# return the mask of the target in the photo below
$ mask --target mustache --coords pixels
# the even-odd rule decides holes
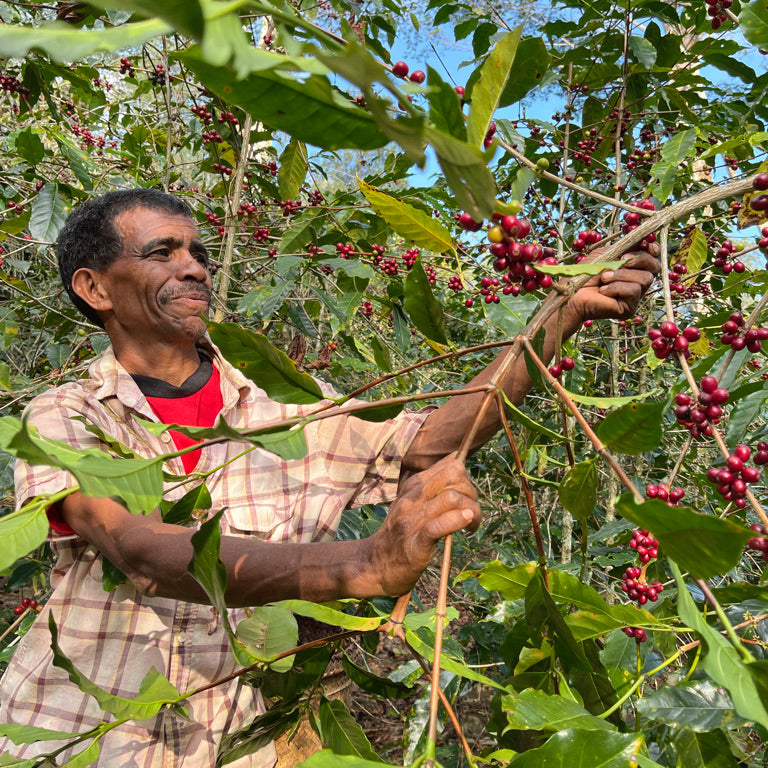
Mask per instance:
[[[182,286],[174,289],[170,289],[158,297],[159,303],[164,304],[176,298],[188,298],[201,299],[210,304],[212,295],[212,291],[205,286],[201,285],[191,286]]]

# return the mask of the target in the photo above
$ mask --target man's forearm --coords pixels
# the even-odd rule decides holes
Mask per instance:
[[[485,396],[484,392],[454,397],[435,411],[431,413],[415,437],[403,461],[403,468],[407,471],[421,471],[449,453],[459,448],[475,417]],[[503,390],[511,402],[519,405],[531,388],[533,383],[528,373],[524,357],[521,353],[502,385]],[[499,430],[501,425],[495,402],[486,412],[471,446],[472,451],[481,446]],[[558,344],[557,334],[558,317],[556,313],[544,324],[545,336],[543,355],[544,362],[548,363],[554,355]],[[469,382],[468,387],[491,382],[508,351],[504,349],[493,362]],[[566,311],[562,315],[561,341],[565,340],[578,330],[580,322],[574,313]]]

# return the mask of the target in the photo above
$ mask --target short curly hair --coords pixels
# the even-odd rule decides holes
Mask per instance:
[[[63,285],[72,302],[85,317],[102,327],[103,323],[95,310],[72,290],[72,277],[79,268],[88,268],[98,271],[106,270],[123,252],[123,242],[114,225],[115,219],[124,212],[137,208],[160,210],[172,215],[179,215],[193,218],[192,211],[185,202],[161,190],[146,188],[137,188],[108,192],[79,205],[69,215],[59,235],[57,249],[58,266]]]

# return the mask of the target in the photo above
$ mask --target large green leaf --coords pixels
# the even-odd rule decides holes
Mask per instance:
[[[514,61],[514,65],[510,72],[499,103],[500,108],[517,103],[532,90],[544,83],[551,64],[551,56],[541,38],[528,37],[519,41]],[[474,100],[474,90],[472,96]]]
[[[64,740],[79,736],[79,732],[62,732],[40,727],[23,725],[8,723],[4,724],[0,723],[0,736],[6,737],[15,744],[31,744],[41,741]]]
[[[131,11],[150,18],[158,17],[171,24],[175,29],[184,34],[199,38],[203,36],[203,10],[198,0],[163,0],[162,4],[152,0],[99,0],[99,5],[105,8]],[[205,4],[209,6],[213,4],[209,1]]]
[[[385,621],[386,617],[362,617],[343,612],[328,605],[318,604],[296,599],[277,602],[273,604],[287,609],[299,615],[310,618],[327,625],[332,628],[337,627],[348,630],[367,631],[374,631]]]
[[[49,627],[51,634],[51,646],[53,653],[53,665],[66,671],[70,680],[83,692],[93,697],[101,709],[112,714],[116,719],[129,718],[141,721],[154,717],[163,707],[180,699],[179,693],[173,685],[153,667],[142,680],[138,694],[133,698],[129,699],[111,694],[101,688],[81,674],[61,649],[58,643],[58,631],[52,612],[49,616]]]
[[[239,80],[234,79],[232,72],[222,67],[213,66],[204,60],[200,48],[192,47],[179,56],[185,64],[212,91],[229,103],[238,105],[257,120],[284,131],[297,140],[330,150],[345,148],[369,150],[384,146],[389,140],[369,114],[342,96],[323,75],[305,75],[319,67],[307,59],[303,66],[304,75],[300,76],[276,68],[289,65],[291,61],[283,56],[264,51],[253,54],[259,58],[252,65],[262,67]]]
[[[308,167],[307,152],[305,145],[295,139],[291,139],[279,157],[278,182],[281,200],[291,200],[298,197],[307,174]]]
[[[35,27],[27,27],[8,24],[0,24],[0,56],[10,58],[23,58],[32,50],[42,51],[55,61],[65,63],[76,61],[100,51],[109,52],[133,48],[138,48],[151,39],[171,32],[172,28],[165,22],[158,19],[149,20],[110,28],[87,30],[77,29],[63,22],[53,22]]]
[[[768,714],[760,698],[748,666],[742,662],[738,652],[724,636],[709,625],[696,607],[677,566],[672,562],[671,569],[678,586],[678,610],[681,619],[699,634],[706,646],[706,652],[701,664],[704,670],[715,683],[727,689],[731,695],[735,712],[746,719],[756,722],[764,727],[768,727]]]
[[[307,404],[317,402],[324,397],[318,384],[310,375],[298,371],[294,362],[286,355],[271,344],[264,335],[252,332],[235,323],[209,323],[208,329],[213,343],[218,347],[224,358],[265,391],[270,398],[281,403]]]
[[[652,721],[699,732],[704,732],[721,728],[728,730],[744,724],[735,714],[729,697],[707,679],[686,684],[670,685],[651,692],[637,700],[636,706],[640,714]]]
[[[708,253],[707,237],[703,231],[698,227],[694,227],[682,240],[675,256],[675,263],[681,263],[686,266],[689,273],[696,273],[701,269],[707,259]]]
[[[615,731],[614,727],[603,719],[596,717],[574,701],[557,695],[549,695],[542,691],[528,689],[520,692],[502,696],[501,703],[502,710],[507,713],[507,728],[516,730],[557,731],[568,729]]]
[[[513,65],[522,30],[522,25],[508,33],[497,42],[479,69],[479,75],[472,88],[469,114],[467,120],[468,143],[473,146],[480,146],[487,132],[491,118],[500,104],[503,92]]]
[[[594,730],[572,730],[566,729],[550,737],[543,746],[515,756],[508,764],[510,768],[557,768],[561,767],[574,768],[627,768],[636,762],[636,756],[642,748],[644,737],[636,735]]]
[[[697,136],[697,129],[692,127],[674,134],[661,148],[661,160],[654,165],[651,170],[653,177],[660,182],[653,187],[654,193],[662,203],[666,201],[672,190],[680,172],[680,163],[692,156],[695,152],[694,148]]]
[[[663,553],[696,578],[706,579],[726,573],[738,563],[751,532],[733,521],[695,512],[690,507],[672,507],[657,499],[651,499],[639,504],[630,492],[621,495],[616,504],[616,512],[642,528],[651,531],[660,544]]]
[[[415,692],[413,687],[401,682],[378,676],[370,671],[359,666],[352,661],[346,653],[342,657],[343,667],[349,678],[360,688],[370,695],[388,698],[406,698]]]
[[[336,755],[351,755],[380,765],[384,762],[374,751],[363,730],[351,714],[343,701],[337,699],[332,701],[322,698],[319,709],[319,724],[320,734],[323,744],[331,748]]]
[[[39,136],[35,133],[33,133],[31,128],[27,128],[18,133],[15,138],[14,145],[16,152],[33,167],[37,166],[42,160],[45,155],[45,146]]]
[[[0,417],[0,449],[34,465],[45,465],[67,470],[75,476],[84,495],[98,497],[119,497],[134,514],[145,514],[154,510],[159,503],[163,493],[162,457],[147,459],[116,458],[96,449],[78,450],[65,443],[40,436],[36,428],[11,417]]]
[[[598,427],[597,434],[609,449],[614,452],[636,455],[652,450],[660,444],[663,436],[663,419],[666,408],[666,402],[639,403],[631,402],[608,415]]]
[[[723,730],[714,730],[706,733],[698,732],[687,729],[681,729],[674,734],[673,741],[678,760],[678,765],[688,768],[736,768],[742,764],[733,754],[730,739]]]
[[[400,201],[359,179],[360,189],[376,211],[396,233],[403,237],[407,243],[436,252],[453,252],[453,243],[450,234],[446,228],[422,209],[408,203]]]
[[[244,645],[248,653],[255,658],[269,662],[278,655],[294,648],[298,645],[298,625],[292,612],[286,608],[278,605],[268,605],[255,608],[249,616],[237,625],[236,636]],[[285,672],[293,666],[294,656],[288,656],[270,664],[271,669],[277,672]]]
[[[38,497],[17,511],[0,517],[0,539],[4,543],[0,550],[0,573],[11,567],[16,560],[32,552],[44,542],[48,534],[49,526],[46,512],[48,505],[47,497]]]
[[[560,500],[564,508],[577,517],[584,518],[592,514],[597,499],[598,475],[594,461],[590,460],[575,465],[570,468],[561,482],[558,491]]]
[[[442,305],[433,295],[429,281],[419,257],[409,272],[404,285],[404,307],[415,327],[429,339],[443,345],[447,344],[447,338],[445,332],[445,322]]]
[[[745,38],[754,45],[764,49],[768,47],[768,6],[766,6],[765,0],[754,0],[750,3],[742,6],[739,16],[739,23]]]
[[[382,764],[380,760],[372,760],[352,755],[339,755],[330,749],[323,749],[297,765],[297,768],[379,768]]]
[[[56,240],[67,216],[67,206],[65,201],[57,192],[57,184],[45,184],[33,201],[29,225],[30,234],[35,240],[51,243]]]

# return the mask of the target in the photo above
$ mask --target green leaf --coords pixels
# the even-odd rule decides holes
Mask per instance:
[[[540,768],[544,766],[566,766],[574,768],[626,768],[636,762],[636,756],[642,749],[644,737],[630,734],[622,734],[605,731],[567,730],[553,734],[543,746],[517,755],[508,764],[509,768]]]
[[[329,606],[300,600],[286,600],[272,604],[280,607],[285,608],[299,615],[307,617],[332,627],[339,627],[346,630],[354,630],[366,632],[375,630],[385,621],[387,617],[363,617],[345,613]]]
[[[211,339],[225,358],[229,362],[266,392],[269,397],[277,402],[303,404],[318,402],[324,398],[318,384],[310,375],[298,371],[294,362],[286,355],[271,344],[264,335],[249,331],[235,323],[211,323],[208,326]]]
[[[655,65],[657,57],[657,51],[651,42],[647,38],[631,35],[628,39],[628,43],[631,50],[636,59],[647,69],[651,69]]]
[[[0,391],[10,391],[12,387],[11,388],[10,373],[10,368],[8,364],[3,361],[0,361]]]
[[[661,148],[662,159],[651,168],[652,179],[658,179],[660,183],[653,187],[655,194],[662,203],[666,201],[680,173],[679,165],[693,154],[697,134],[697,128],[693,127],[674,134]]]
[[[288,656],[277,661],[271,662],[276,656],[298,646],[298,625],[291,611],[280,605],[268,605],[255,608],[249,617],[240,622],[236,629],[236,636],[243,644],[248,653],[256,659],[270,662],[270,667],[277,672],[287,672],[293,665],[294,655]]]
[[[656,448],[661,442],[663,434],[663,419],[666,408],[666,402],[641,403],[632,402],[610,413],[600,424],[596,432],[600,438],[612,452],[624,453],[632,455],[638,455]]]
[[[616,730],[608,722],[593,715],[574,701],[555,695],[549,695],[542,691],[528,689],[520,692],[502,696],[501,703],[502,711],[506,712],[508,724],[505,729],[547,731],[557,731],[569,729],[611,731]]]
[[[640,394],[619,397],[601,396],[586,396],[570,391],[566,390],[569,397],[576,402],[603,409],[618,408],[634,403],[657,394],[651,391]]]
[[[460,99],[453,86],[443,80],[437,71],[428,66],[427,71],[429,88],[427,94],[429,105],[429,115],[432,123],[438,131],[449,135],[463,142],[467,140],[465,119],[462,112]]]
[[[308,167],[306,146],[298,140],[291,139],[280,156],[278,174],[278,184],[281,200],[291,200],[298,197],[307,174]]]
[[[58,631],[52,612],[49,616],[49,627],[51,634],[51,646],[53,653],[53,665],[66,671],[70,680],[84,693],[93,697],[101,709],[113,715],[116,719],[129,718],[140,721],[155,717],[166,705],[178,701],[180,696],[176,688],[153,667],[145,676],[140,684],[139,693],[133,698],[129,699],[111,694],[99,687],[82,675],[64,654],[58,644]]]
[[[33,201],[29,225],[30,234],[36,240],[51,243],[55,242],[67,216],[67,207],[64,199],[57,194],[57,185],[49,183],[43,186]]]
[[[648,693],[637,701],[636,705],[639,713],[651,721],[691,730],[697,732],[704,732],[721,728],[729,730],[743,725],[742,721],[735,715],[730,697],[724,695],[722,689],[715,686],[707,679],[688,684],[670,685]]]
[[[345,652],[342,657],[342,663],[347,676],[360,688],[368,694],[388,698],[407,698],[415,692],[413,687],[400,682],[377,676],[368,670],[356,665]]]
[[[755,391],[747,394],[734,402],[729,415],[726,430],[726,443],[731,450],[744,439],[749,427],[763,413],[763,404],[768,396],[768,387],[761,387]]]
[[[70,757],[66,762],[62,763],[62,768],[84,768],[94,763],[99,758],[101,746],[100,741],[94,740],[83,749]]]
[[[161,507],[163,522],[169,524],[184,525],[194,519],[194,512],[209,510],[212,503],[211,497],[206,484],[203,482],[186,493],[183,497],[174,503],[165,502],[161,503]]]
[[[65,63],[80,60],[99,51],[109,52],[140,47],[149,40],[172,31],[169,25],[158,19],[150,20],[108,28],[87,30],[75,29],[72,25],[62,22],[53,22],[35,27],[28,27],[5,24],[0,24],[0,56],[10,58],[23,58],[33,50],[43,51],[56,62]]]
[[[14,145],[17,153],[33,167],[37,166],[43,159],[45,155],[45,147],[40,137],[35,133],[33,133],[31,128],[27,128],[16,135]]]
[[[597,500],[598,476],[594,461],[590,460],[575,465],[569,469],[559,486],[558,492],[560,500],[564,508],[579,518],[585,518],[592,514]]]
[[[410,244],[436,252],[453,252],[453,243],[449,231],[431,216],[419,208],[396,199],[361,180],[357,179],[361,190],[371,205],[393,230]]]
[[[517,103],[533,89],[543,84],[551,65],[551,57],[543,41],[539,38],[528,37],[519,42],[513,65],[499,103],[500,108]],[[471,96],[474,100],[474,89]]]
[[[498,107],[512,67],[522,32],[522,25],[505,35],[498,42],[480,67],[478,79],[472,87],[470,108],[467,123],[468,143],[473,146],[480,146],[487,132],[491,118]]]
[[[445,331],[445,320],[441,303],[435,299],[427,276],[422,266],[420,257],[418,258],[409,272],[404,285],[404,307],[416,328],[429,339],[443,345],[447,344],[447,339]]]
[[[202,37],[204,28],[203,11],[200,2],[196,0],[164,0],[163,3],[158,3],[153,0],[100,0],[99,5],[105,8],[128,10],[150,18],[159,17],[170,24],[177,30],[183,34],[198,38]]]
[[[768,48],[768,8],[764,0],[753,0],[753,2],[743,6],[739,15],[739,23],[745,38],[754,45],[760,48]]]
[[[676,564],[671,562],[671,569],[678,586],[678,609],[681,620],[698,633],[705,644],[706,652],[701,663],[703,669],[715,683],[727,689],[731,695],[736,713],[748,720],[756,722],[764,727],[768,727],[768,713],[763,705],[747,665],[741,661],[739,654],[730,642],[708,624],[696,607]]]
[[[16,745],[35,743],[41,741],[65,740],[79,736],[79,732],[63,732],[35,726],[22,725],[9,723],[0,723],[0,736],[6,737]]]
[[[236,104],[252,115],[254,119],[287,133],[295,139],[329,150],[345,148],[369,150],[384,146],[390,139],[379,127],[369,113],[354,104],[333,88],[327,77],[305,73],[317,70],[317,62],[302,60],[298,69],[305,74],[298,77],[277,68],[291,65],[291,60],[282,55],[254,49],[254,59],[250,66],[260,67],[242,79],[234,79],[232,72],[223,67],[213,66],[204,60],[199,48],[194,46],[178,56],[208,88],[230,104]]]
[[[335,270],[343,270],[348,276],[369,279],[374,277],[375,273],[372,267],[359,259],[344,259],[340,257],[322,258],[321,263],[329,265]]]
[[[613,270],[621,268],[626,262],[626,260],[612,262],[567,264],[548,265],[537,263],[533,265],[536,270],[543,273],[558,276],[594,275],[608,269]]]
[[[338,699],[331,701],[323,697],[320,702],[319,713],[320,734],[323,744],[331,748],[336,755],[351,755],[380,765],[384,762],[374,751],[363,730],[350,713],[343,701]]]
[[[228,636],[236,659],[242,666],[248,666],[256,660],[246,650],[242,642],[237,638],[230,625],[225,595],[228,579],[226,568],[220,558],[220,544],[221,540],[220,521],[225,509],[221,509],[209,519],[192,535],[193,556],[186,569],[204,589],[212,605],[218,612]]]
[[[738,563],[751,532],[732,521],[698,513],[687,507],[670,507],[663,501],[651,499],[639,504],[633,494],[628,492],[622,495],[616,503],[616,512],[642,528],[651,531],[666,555],[695,578],[705,579],[726,573]]]
[[[734,756],[729,739],[723,731],[713,731],[706,733],[694,732],[687,729],[681,729],[674,734],[673,742],[679,765],[688,768],[737,768],[741,763]]]
[[[11,567],[16,560],[34,551],[45,541],[49,531],[49,525],[46,513],[48,505],[47,497],[43,496],[33,500],[14,512],[0,517],[0,539],[4,543],[0,550],[0,573]]]
[[[382,764],[380,760],[375,761],[352,755],[339,755],[330,749],[324,749],[313,754],[306,760],[298,764],[297,768],[379,768]]]
[[[506,407],[513,420],[534,432],[544,435],[559,442],[565,439],[563,434],[549,429],[543,425],[529,417],[522,411],[517,408],[508,398],[505,393],[502,393]]]

